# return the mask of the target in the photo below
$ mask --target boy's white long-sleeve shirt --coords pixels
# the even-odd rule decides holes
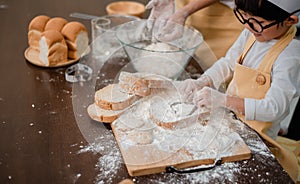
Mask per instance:
[[[264,99],[258,100],[257,99],[245,98],[244,102],[245,108],[245,116],[246,120],[254,120],[268,122],[273,122],[272,126],[267,133],[271,138],[275,139],[280,128],[280,122],[290,113],[290,103],[295,97],[300,95],[300,40],[293,39],[289,44],[277,58],[273,65],[271,73],[271,85]],[[210,68],[205,72],[213,81],[214,86],[218,89],[222,82],[229,80],[232,76],[234,71],[234,67],[242,52],[249,37],[252,33],[246,29],[245,29],[233,45],[228,51],[225,57],[221,58]],[[275,44],[277,40],[272,40],[265,42],[260,42],[256,41],[243,60],[243,65],[252,68],[257,69],[259,66],[263,58],[270,48]]]

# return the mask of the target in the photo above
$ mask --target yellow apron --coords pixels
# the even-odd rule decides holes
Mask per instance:
[[[191,25],[202,33],[205,41],[218,59],[226,54],[227,50],[231,47],[235,40],[237,39],[244,27],[236,18],[231,8],[221,3],[217,2],[208,7],[202,9],[189,16],[186,23],[189,25]],[[177,0],[175,5],[179,8],[194,0]]]
[[[227,92],[229,94],[243,98],[248,98],[263,99],[271,84],[271,74],[272,66],[274,62],[278,56],[282,51],[290,42],[294,37],[297,29],[293,26],[282,38],[277,41],[275,45],[271,48],[264,58],[257,70],[243,66],[242,63],[243,59],[255,41],[254,37],[249,38],[244,51],[237,63],[236,62],[233,78],[228,87]],[[238,117],[259,133],[272,152],[276,157],[282,166],[287,172],[294,181],[296,181],[298,174],[298,168],[297,159],[294,153],[287,149],[283,147],[271,138],[266,134],[267,129],[272,126],[272,122],[267,122],[251,121],[245,120],[245,116],[238,114]]]

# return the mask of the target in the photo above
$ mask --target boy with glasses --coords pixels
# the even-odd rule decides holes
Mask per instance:
[[[259,133],[287,172],[296,181],[298,174],[297,160],[294,154],[284,148],[275,141],[279,130],[281,121],[289,114],[291,102],[300,95],[300,41],[295,39],[296,31],[297,30],[295,26],[298,22],[298,18],[297,13],[300,12],[300,0],[235,0],[235,7],[234,12],[237,18],[246,28],[228,51],[225,57],[220,59],[197,80],[187,79],[180,84],[179,89],[185,97],[187,101],[193,101],[198,107],[215,108],[224,107],[235,112],[237,116]],[[217,91],[221,84],[229,82],[226,93]]]

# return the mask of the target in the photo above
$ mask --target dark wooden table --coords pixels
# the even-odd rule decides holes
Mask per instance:
[[[80,96],[82,88],[79,83],[74,85],[65,80],[65,67],[57,68],[44,68],[33,65],[25,60],[24,52],[27,47],[27,28],[31,19],[37,15],[43,14],[52,17],[63,17],[70,21],[72,20],[81,21],[88,29],[90,34],[90,22],[68,17],[71,12],[80,12],[100,16],[105,14],[105,5],[113,1],[110,0],[55,0],[51,1],[29,0],[18,1],[14,0],[0,0],[0,57],[0,112],[0,183],[85,183],[116,183],[130,177],[137,183],[252,183],[291,183],[291,180],[265,145],[255,133],[241,123],[237,123],[237,128],[253,153],[253,157],[249,160],[226,164],[212,170],[203,172],[183,175],[173,174],[159,174],[132,178],[128,175],[112,133],[107,126],[91,120],[86,113],[86,104],[80,104],[81,100],[85,98],[92,99],[92,95]],[[107,64],[117,64],[112,62]],[[144,0],[139,2],[148,2]]]

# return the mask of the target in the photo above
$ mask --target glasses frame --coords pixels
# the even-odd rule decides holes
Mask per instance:
[[[251,17],[252,18],[246,19],[245,19],[240,11],[236,8],[233,10],[236,17],[242,24],[246,24],[247,23],[253,31],[258,32],[256,33],[261,33],[266,29],[271,27],[280,23],[282,21],[276,21],[264,26],[256,19]],[[256,30],[254,26],[253,27],[253,23],[249,22],[252,20],[256,22],[254,23],[257,23],[261,29],[260,31]],[[242,20],[240,19],[241,17],[242,19]]]

